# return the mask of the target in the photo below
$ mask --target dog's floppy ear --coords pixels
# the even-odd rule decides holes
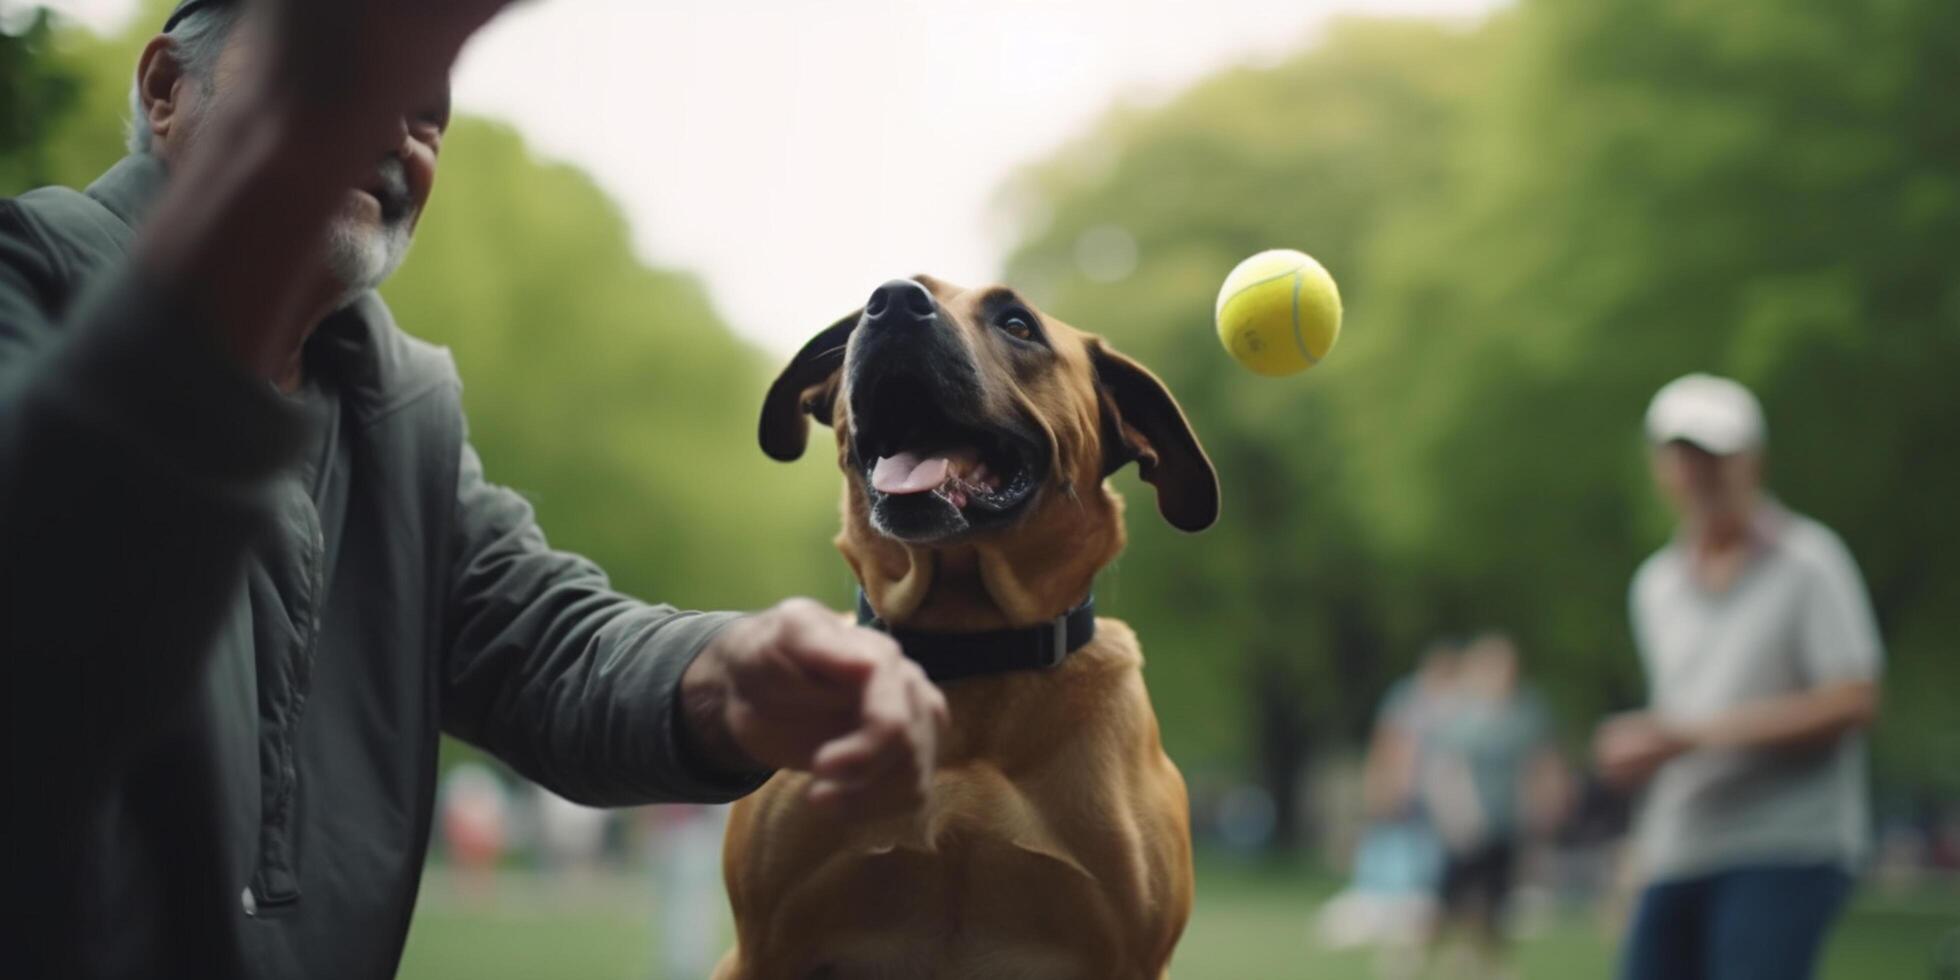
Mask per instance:
[[[759,442],[764,452],[773,459],[784,462],[794,461],[804,453],[808,437],[806,414],[826,425],[830,425],[839,375],[850,334],[862,317],[859,311],[840,319],[808,341],[772,384],[764,400],[759,425]]]
[[[1143,366],[1096,340],[1089,348],[1101,390],[1105,477],[1132,460],[1138,464],[1140,476],[1156,488],[1160,512],[1171,525],[1186,532],[1202,531],[1217,520],[1221,497],[1215,471],[1182,411],[1164,384]]]

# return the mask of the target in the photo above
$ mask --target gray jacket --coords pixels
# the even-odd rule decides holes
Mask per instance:
[[[383,977],[394,971],[406,933],[430,831],[439,731],[466,738],[567,798],[597,804],[730,800],[759,784],[761,775],[722,777],[695,768],[682,745],[674,697],[682,669],[729,617],[645,604],[611,591],[602,572],[577,556],[549,549],[524,499],[487,481],[466,436],[456,373],[447,352],[407,337],[373,294],[324,322],[306,348],[309,384],[291,399],[233,368],[161,290],[128,267],[133,229],[165,180],[160,163],[132,156],[86,190],[42,189],[0,203],[0,654],[7,685],[10,929],[0,960],[9,976]]]

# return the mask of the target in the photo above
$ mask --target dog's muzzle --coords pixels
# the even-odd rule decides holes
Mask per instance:
[[[980,373],[945,312],[926,288],[912,280],[894,280],[879,287],[868,300],[845,366],[850,402],[852,462],[862,477],[874,524],[881,532],[906,540],[942,539],[1009,520],[1038,489],[1047,456],[1041,436],[1022,420],[989,418]]]

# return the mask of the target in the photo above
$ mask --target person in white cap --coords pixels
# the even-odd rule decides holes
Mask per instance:
[[[1650,708],[1610,718],[1597,732],[1594,755],[1604,777],[1619,788],[1644,790],[1635,830],[1635,854],[1646,883],[1622,954],[1622,978],[1799,978],[1811,976],[1824,937],[1848,896],[1870,834],[1863,732],[1878,712],[1881,641],[1860,575],[1846,547],[1831,530],[1778,504],[1761,486],[1765,426],[1758,400],[1736,381],[1696,373],[1673,381],[1657,393],[1645,418],[1655,482],[1681,520],[1677,535],[1638,569],[1629,595],[1635,637],[1650,684]]]

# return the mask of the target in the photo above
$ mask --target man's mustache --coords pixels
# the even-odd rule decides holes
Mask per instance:
[[[415,208],[405,171],[405,166],[399,157],[391,155],[384,158],[376,165],[376,181],[365,189],[376,197],[380,205],[384,224],[394,224],[408,217]]]

